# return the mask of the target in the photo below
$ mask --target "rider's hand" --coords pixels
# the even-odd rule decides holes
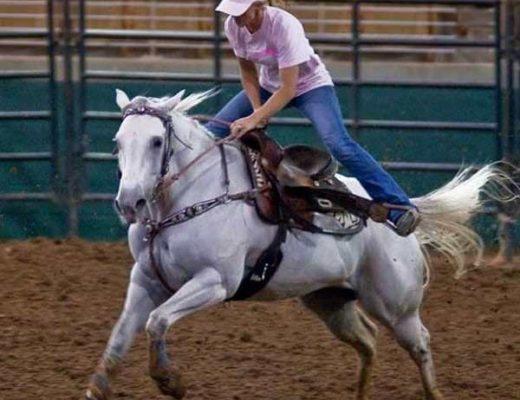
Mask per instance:
[[[262,118],[257,125],[257,128],[263,129],[266,128],[269,123],[269,118]],[[259,108],[255,108],[255,113],[258,109]]]
[[[250,116],[236,120],[231,125],[231,135],[235,138],[239,138],[249,131],[255,129],[264,121],[259,119],[257,115],[254,113],[250,115]]]

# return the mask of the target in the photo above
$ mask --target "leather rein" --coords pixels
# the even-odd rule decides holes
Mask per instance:
[[[158,234],[165,229],[185,222],[205,213],[218,206],[240,200],[253,200],[260,191],[254,188],[246,191],[230,194],[229,189],[230,185],[229,174],[224,145],[234,141],[234,137],[229,137],[215,141],[212,145],[197,156],[177,172],[173,173],[168,169],[173,152],[171,145],[174,138],[186,147],[192,149],[189,145],[185,143],[176,135],[171,115],[166,111],[151,107],[144,103],[132,104],[123,110],[122,120],[131,115],[149,115],[160,119],[165,129],[165,137],[164,148],[161,163],[161,174],[153,190],[151,201],[155,201],[161,195],[175,182],[191,168],[215,148],[218,147],[220,151],[222,169],[224,174],[224,193],[218,197],[202,201],[176,211],[160,221],[149,219],[139,222],[145,226],[146,232],[145,240],[149,245],[149,254],[151,267],[164,288],[172,294],[176,292],[168,283],[161,272],[154,255],[154,242]],[[203,115],[192,117],[197,120],[215,122],[226,126],[230,126],[229,122]]]

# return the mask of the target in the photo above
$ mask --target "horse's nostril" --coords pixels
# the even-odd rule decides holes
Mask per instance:
[[[116,200],[114,200],[114,204],[116,208],[119,212],[121,212],[121,208],[118,201]]]
[[[146,200],[144,199],[139,199],[136,203],[135,208],[136,210],[140,210],[141,209],[145,206],[146,202]]]

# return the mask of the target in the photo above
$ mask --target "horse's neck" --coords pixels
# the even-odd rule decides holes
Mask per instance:
[[[178,171],[183,169],[195,160],[198,156],[214,146],[215,142],[213,138],[203,131],[203,128],[194,121],[191,120],[184,116],[179,116],[175,126],[181,127],[176,134],[178,138],[173,138],[177,148],[171,160],[171,166]],[[190,168],[186,173],[186,177],[192,175],[193,168]]]

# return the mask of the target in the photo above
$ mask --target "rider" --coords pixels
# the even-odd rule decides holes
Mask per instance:
[[[414,231],[420,220],[419,212],[393,178],[357,143],[350,137],[344,125],[340,107],[330,75],[322,61],[310,45],[301,23],[291,14],[279,8],[268,6],[265,1],[251,0],[222,0],[215,10],[229,15],[225,22],[225,33],[239,62],[243,90],[232,99],[215,117],[220,120],[233,121],[230,129],[215,122],[210,122],[205,126],[217,136],[233,135],[237,137],[262,124],[285,107],[295,107],[305,116],[310,119],[322,140],[334,157],[355,176],[375,201],[404,207],[390,210],[389,218],[399,235],[406,236]]]

